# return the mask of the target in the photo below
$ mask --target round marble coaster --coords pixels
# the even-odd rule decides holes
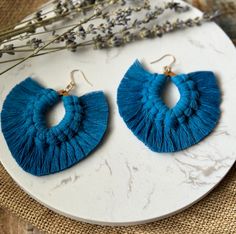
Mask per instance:
[[[190,206],[201,199],[219,183],[229,170],[235,161],[236,157],[235,141],[236,135],[236,112],[233,108],[236,104],[236,93],[234,89],[236,85],[236,72],[234,68],[236,61],[236,51],[230,40],[215,23],[207,23],[202,26],[172,33],[161,38],[134,43],[125,47],[108,50],[84,50],[74,54],[70,52],[61,52],[31,60],[12,70],[0,78],[1,104],[11,88],[30,75],[47,87],[57,89],[64,88],[69,80],[69,72],[74,69],[82,69],[93,86],[89,86],[81,79],[76,80],[79,84],[79,88],[73,92],[79,95],[95,90],[104,90],[108,97],[110,104],[110,118],[109,129],[103,142],[97,150],[84,161],[61,173],[39,178],[30,175],[21,170],[13,159],[8,149],[2,134],[0,134],[1,162],[12,177],[28,194],[49,208],[61,214],[74,219],[97,224],[116,225],[125,225],[138,224],[152,221],[172,215]],[[140,59],[150,71],[160,72],[166,60],[159,64],[150,65],[151,61],[167,53],[173,53],[177,58],[177,63],[174,68],[177,73],[182,72],[186,73],[199,70],[210,70],[216,72],[223,95],[222,110],[222,116],[219,124],[213,133],[202,142],[184,151],[173,154],[161,154],[153,153],[140,142],[129,130],[119,115],[116,103],[117,86],[128,68],[136,58]],[[60,104],[51,115],[51,120],[54,124],[61,119],[65,111]],[[168,100],[175,101],[179,95],[176,89],[171,86],[168,93]],[[181,17],[185,18],[202,14],[194,9]],[[162,4],[161,0],[155,2]],[[5,68],[1,65],[1,70]]]

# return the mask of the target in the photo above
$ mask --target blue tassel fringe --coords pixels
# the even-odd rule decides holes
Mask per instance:
[[[129,69],[122,80],[118,89],[117,100],[120,114],[128,127],[138,139],[145,143],[150,149],[156,152],[176,152],[187,148],[197,143],[207,136],[215,128],[220,116],[220,112],[221,94],[214,75],[212,72],[199,71],[188,74],[181,74],[171,78],[171,81],[178,87],[181,97],[176,106],[170,109],[165,104],[161,98],[161,92],[168,78],[164,74],[151,73],[144,69],[137,59],[134,64]]]
[[[15,86],[5,99],[1,115],[1,125],[3,133],[9,148],[13,156],[19,165],[26,171],[37,176],[41,176],[59,172],[72,166],[80,161],[93,151],[102,139],[107,128],[108,120],[108,104],[103,92],[93,92],[81,97],[73,96],[68,96],[60,97],[57,92],[51,89],[45,89],[29,77],[27,79]],[[62,98],[66,112],[65,116],[59,124],[50,128],[46,128],[45,115],[46,111],[59,101]]]

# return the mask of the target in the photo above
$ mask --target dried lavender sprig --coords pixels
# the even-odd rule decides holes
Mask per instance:
[[[11,42],[15,41],[16,40],[21,40],[19,41],[25,40],[33,36],[45,34],[50,33],[55,33],[53,32],[68,28],[72,27],[76,25],[76,23],[74,24],[72,24],[60,27],[45,31],[29,34],[23,36],[21,35],[17,37],[15,37],[11,39],[4,41],[1,43],[0,44],[1,45]]]
[[[155,36],[161,36],[166,33],[172,31],[171,23],[169,22],[159,27],[155,26],[158,28],[158,33],[146,27],[141,28],[141,24],[128,26],[128,23],[132,21],[130,21],[129,17],[132,12],[128,11],[124,12],[118,11],[118,20],[114,20],[119,24],[114,23],[110,28],[114,28],[115,26],[119,26],[124,27],[119,31],[113,34],[112,32],[108,33],[105,30],[105,35],[98,34],[98,35],[92,38],[92,40],[88,40],[82,43],[75,42],[77,35],[75,29],[69,30],[59,36],[60,35],[55,36],[56,40],[53,40],[49,45],[58,40],[60,41],[62,38],[65,42],[65,46],[59,47],[45,47],[38,44],[37,38],[31,46],[37,50],[41,51],[46,50],[48,52],[37,54],[39,53],[33,53],[29,58],[51,53],[61,50],[68,49],[72,51],[76,51],[77,47],[84,46],[88,46],[92,45],[96,48],[107,48],[124,45],[135,40],[138,40],[146,38],[151,38]],[[171,2],[172,3],[167,3],[166,8],[173,9],[178,12],[183,12],[183,7]],[[155,13],[149,14],[149,16],[142,20],[142,24],[146,24],[155,19]],[[112,15],[102,14],[102,9],[97,9],[99,16],[109,21]],[[15,52],[10,48],[10,50],[6,50],[4,51],[10,54]],[[147,0],[146,9],[150,10],[148,1]],[[156,8],[155,10],[161,14],[162,10]],[[132,28],[132,30],[136,29],[138,31],[129,32]],[[188,26],[191,26],[191,18],[189,23],[188,21]],[[24,61],[24,57],[17,65]],[[79,26],[80,30],[81,30],[82,25]],[[16,66],[14,65],[13,67],[9,68],[9,70]],[[162,31],[162,26],[165,26],[163,30]],[[100,30],[101,33],[104,29]],[[122,0],[116,0],[119,2]],[[12,61],[11,59],[7,61]],[[33,52],[36,50],[32,50]]]
[[[0,61],[0,64],[8,63],[13,62],[21,61],[26,57],[22,57],[20,58],[7,60],[5,61]],[[54,53],[62,50],[60,48],[59,50],[55,50],[48,52],[41,53],[33,55],[31,58],[37,57],[43,55]]]
[[[32,18],[24,20],[13,25],[9,25],[5,28],[1,30],[0,31],[0,32],[5,31],[8,29],[12,29],[14,27],[19,26],[26,23],[36,21],[38,21],[42,19],[42,17],[47,17],[47,15],[53,12],[55,13],[56,5],[58,5],[59,2],[63,2],[60,0],[56,0],[58,1],[53,1],[48,5],[53,5],[53,10],[48,10],[50,11],[43,12],[43,8],[39,9],[34,15]],[[91,1],[87,1],[86,0],[82,1],[75,1],[74,5],[78,7],[82,10],[88,9],[89,8],[93,6],[95,6],[95,0]],[[65,7],[63,5],[65,4],[61,3],[61,7]],[[71,2],[73,1],[69,1],[65,0],[64,2]],[[100,3],[105,0],[101,0],[99,1]],[[76,7],[74,7],[73,10],[76,10]],[[64,12],[64,10],[61,11]]]
[[[1,56],[3,53],[14,54],[14,53],[19,51],[14,50],[16,51],[13,51],[13,46],[11,49],[11,51],[9,51],[9,48],[5,48],[4,49],[5,45],[1,51],[0,49]],[[105,2],[109,2],[110,1],[106,1],[103,0],[98,2],[102,2],[104,5]],[[12,46],[12,45],[11,43],[10,45],[6,45],[6,47]],[[119,1],[115,1],[113,0],[114,3],[117,2]],[[67,27],[63,27],[61,28],[65,28]],[[14,47],[15,50],[16,48],[17,47]],[[33,40],[36,38],[31,39]],[[54,28],[53,32],[55,30]],[[32,35],[34,35],[33,33]],[[21,52],[23,52],[22,50]]]
[[[127,27],[130,20],[131,14],[138,12],[144,9],[150,9],[150,4],[146,0],[142,6],[134,7],[129,7],[125,9],[119,9],[102,17],[108,22],[105,24],[103,23],[96,27],[92,24],[89,25],[87,31],[81,26],[76,34],[82,39],[84,40],[88,34],[107,33],[110,35],[112,34],[112,29],[118,26],[126,26],[126,30],[128,29],[141,27],[142,24],[147,24],[156,19],[167,10],[171,9],[178,12],[184,12],[190,8],[186,7],[182,7],[179,3],[172,2],[166,3],[164,7],[155,7],[155,9],[146,13],[144,19],[140,20],[136,20],[132,23],[132,27]],[[20,47],[14,47],[10,44],[0,50],[1,54],[6,53],[14,55],[17,52],[26,52],[33,51],[29,49],[27,50],[16,50]],[[40,39],[32,38],[33,43],[27,43],[26,48],[29,44],[33,44],[33,48],[37,48],[43,42]],[[70,36],[74,39],[70,40],[74,45],[75,38],[75,34]],[[73,47],[75,52],[75,44]],[[112,19],[111,16],[115,16]],[[10,45],[10,49],[8,48]]]
[[[125,31],[121,31],[109,37],[105,36],[99,36],[95,39],[94,40],[94,47],[95,49],[99,49],[117,47],[123,46],[128,43],[135,41],[144,39],[148,38],[152,38],[161,37],[165,34],[175,31],[179,29],[183,29],[196,26],[200,26],[203,22],[211,21],[217,15],[213,14],[203,14],[203,16],[201,17],[196,17],[193,19],[181,20],[177,19],[175,22],[171,22],[167,21],[163,24],[162,25],[156,24],[153,26],[149,28],[148,27],[144,27],[140,30],[135,32],[130,32],[131,28],[129,30]]]
[[[134,8],[130,7],[126,9],[120,9],[111,14],[107,15],[109,16],[104,19],[108,22],[107,23],[103,23],[98,26],[99,27],[94,27],[94,25],[89,25],[90,29],[86,31],[84,28],[82,31],[85,34],[91,33],[95,34],[100,33],[107,33],[111,34],[112,33],[112,29],[116,27],[116,26],[120,26],[129,27],[128,24],[131,20],[131,14],[134,13],[138,12],[144,9],[148,10],[148,11],[145,16],[144,19],[138,20],[136,19],[132,24],[133,27],[139,27],[144,24],[150,23],[150,22],[155,20],[160,16],[167,10],[173,10],[176,12],[184,12],[190,9],[188,8],[190,7],[183,7],[178,3],[172,2],[165,4],[165,7],[155,7],[155,9],[154,10],[150,10],[150,5],[146,3],[143,6]],[[114,14],[114,18],[109,17]]]
[[[48,31],[38,33],[34,33],[36,29],[36,26],[39,27],[41,27],[50,24],[50,21],[53,19],[51,18],[44,21],[45,22],[40,22],[40,20],[39,19],[36,25],[31,24],[27,25],[23,28],[17,29],[18,31],[14,32],[14,34],[25,33],[25,31],[32,34],[33,35],[39,34],[48,33]],[[163,9],[161,7],[159,10],[159,15],[165,11],[167,9],[172,9],[176,11],[177,12],[181,12],[187,9],[185,8],[187,7],[182,7],[179,3],[171,2],[169,3],[167,3]],[[86,6],[82,5],[78,6],[81,8],[73,8],[73,10],[78,9],[76,10],[80,9],[80,11],[83,11],[87,9],[87,8],[91,8],[92,6],[96,6],[96,4],[92,5],[87,4]],[[3,41],[2,44],[4,43],[8,43],[17,39],[20,39],[25,38],[21,36],[19,37],[17,37],[4,42],[2,37],[1,41]],[[143,2],[145,2],[144,5],[146,4],[146,9],[149,9],[150,7],[149,1]],[[44,15],[39,12],[38,12],[35,14],[39,16],[36,16],[41,19],[41,17]],[[101,2],[105,3],[107,1],[103,0],[98,1]],[[15,35],[11,34],[7,36],[10,37],[14,36]],[[25,36],[26,37],[30,37],[31,36],[30,34]],[[30,23],[32,22],[31,18],[30,20],[29,18]],[[44,25],[40,25],[43,23],[44,23]],[[56,19],[53,20],[57,21]],[[56,29],[53,30],[57,30],[57,27]],[[52,31],[51,29],[49,32]],[[152,15],[150,14],[149,14],[150,16]],[[1,33],[0,36],[1,38]]]
[[[41,27],[44,27],[51,24],[52,23],[62,20],[66,17],[70,16],[69,15],[74,13],[77,12],[77,13],[84,12],[87,10],[97,6],[99,4],[90,4],[92,5],[88,5],[81,7],[76,8],[70,11],[61,12],[63,13],[61,14],[56,14],[55,16],[48,18],[44,20],[34,22],[30,21],[25,25],[21,27],[5,31],[0,32],[0,42],[4,42],[3,41],[18,35],[25,33],[34,33],[36,30],[37,29]],[[101,1],[97,1],[100,3],[108,3],[112,1],[113,0],[105,0]]]
[[[53,53],[67,49],[69,48],[67,47],[63,46],[65,47],[60,47],[56,48],[56,47],[51,50],[41,53],[33,55],[32,58],[34,57],[38,57],[39,56]],[[2,61],[0,61],[0,64],[8,63],[11,62],[20,61],[24,59],[24,57],[20,57],[22,58],[13,59]],[[78,47],[90,46],[94,43],[91,41],[89,42],[83,42],[78,45]]]
[[[87,22],[97,16],[101,14],[103,12],[97,11],[94,14],[87,18],[83,20],[75,26],[71,28],[62,34],[56,37],[52,40],[41,47],[36,49],[33,53],[28,56],[24,58],[23,59],[12,66],[8,68],[2,72],[0,74],[1,75],[5,73],[15,67],[32,57],[36,55],[42,50],[53,43],[55,41],[62,36],[63,36],[72,31],[81,25]],[[108,4],[113,5],[119,1],[117,0],[113,0]],[[103,9],[103,10],[107,8],[109,5]]]
[[[95,49],[100,49],[116,47],[124,46],[124,45],[129,43],[135,40],[141,40],[146,38],[150,38],[161,37],[165,34],[175,31],[179,29],[183,29],[196,26],[200,26],[203,22],[206,22],[212,20],[214,16],[215,17],[218,15],[214,13],[212,14],[205,14],[204,13],[202,17],[197,17],[193,19],[181,20],[177,19],[176,21],[172,23],[168,21],[161,25],[155,25],[151,28],[143,28],[140,32],[136,32],[132,35],[131,33],[124,34],[124,32],[120,31],[113,35],[113,37],[107,38],[106,36],[102,37],[101,37],[99,42],[95,40],[91,40],[84,43],[83,42],[76,45],[76,48],[84,46],[89,46],[93,45]],[[36,56],[38,56],[43,55],[51,53],[56,52],[56,50],[54,50],[47,53],[43,53]],[[21,59],[18,59],[14,60],[10,60],[2,62],[0,62],[0,64],[2,63],[20,60]],[[69,49],[66,47],[62,47],[62,48],[58,50],[58,51],[66,49]]]
[[[11,42],[17,40],[23,40],[28,38],[32,36],[44,34],[57,31],[58,30],[64,29],[67,28],[72,27],[76,24],[72,24],[72,25],[63,26],[63,27],[54,28],[54,29],[41,32],[28,34],[28,35],[16,37],[12,39],[6,40],[8,41],[4,41],[0,44],[3,44]],[[91,4],[89,7],[93,7],[92,6]],[[94,6],[95,6],[97,5],[93,5]],[[83,11],[85,8],[84,6],[84,8]],[[105,2],[104,0],[103,2]],[[89,6],[86,6],[87,7]]]

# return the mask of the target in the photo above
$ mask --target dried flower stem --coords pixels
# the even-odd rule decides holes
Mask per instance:
[[[25,52],[30,53],[28,56],[19,58],[12,59],[0,62],[0,64],[11,62],[18,62],[1,73],[1,75],[27,60],[31,58],[64,50],[68,50],[75,52],[79,47],[92,46],[96,49],[100,49],[123,46],[131,42],[148,38],[160,37],[167,33],[180,29],[196,26],[217,16],[204,14],[203,16],[185,20],[185,21],[178,19],[173,22],[167,21],[161,25],[156,22],[158,18],[168,10],[180,13],[187,11],[189,7],[173,1],[167,3],[162,7],[156,7],[152,8],[148,0],[142,1],[142,4],[134,4],[133,6],[123,7],[128,0],[80,0],[80,4],[75,0],[58,0],[54,10],[55,16],[51,17],[47,15],[53,11],[41,12],[37,12],[34,17],[24,22],[28,24],[13,30],[7,30],[4,32],[0,32],[0,44],[4,44],[0,51],[0,58],[5,54],[13,55]],[[71,16],[77,16],[78,13],[91,13],[92,10],[94,12],[84,19],[79,22],[74,24],[60,26],[56,25],[53,29],[46,29],[45,26],[53,24],[65,19],[72,19]],[[16,46],[8,43],[17,40],[23,41],[20,45]],[[114,10],[107,10],[109,6],[114,6],[116,3],[119,7]],[[37,36],[51,34],[46,40]],[[143,17],[139,17],[137,13],[145,10]],[[45,29],[41,32],[35,32],[40,27]],[[2,42],[1,40],[5,37],[11,37]],[[65,32],[58,33],[61,29]],[[136,13],[137,17],[132,17]],[[96,19],[100,20],[93,22]]]
[[[3,41],[1,44],[1,45],[7,43],[17,40],[20,40],[27,39],[33,36],[41,35],[49,33],[52,33],[56,31],[62,30],[68,28],[70,28],[77,25],[78,24],[72,24],[68,25],[59,27],[49,30],[36,33],[30,34],[29,35],[16,37],[8,40]],[[99,18],[98,16],[97,18],[91,19],[91,21]]]
[[[28,39],[31,36],[39,35],[47,33],[53,32],[67,28],[69,28],[74,26],[77,24],[71,24],[73,25],[69,25],[56,28],[52,30],[45,31],[43,32],[35,33],[29,36]],[[33,51],[32,49],[26,50],[15,50],[16,48],[20,48],[19,47],[14,47],[14,50],[4,50],[0,51],[3,53],[7,53],[12,52],[10,53],[21,52],[28,52]],[[157,14],[151,19],[149,20],[152,21],[156,19],[156,18],[165,12],[168,8],[169,7],[165,7],[165,8],[157,12]],[[132,29],[136,27],[129,27],[122,31],[122,33],[123,33]],[[114,11],[109,14],[111,18],[111,16],[115,15],[116,11]],[[142,23],[143,24],[147,22],[143,21],[140,21],[141,24],[139,25],[140,27]],[[12,41],[16,39],[18,39],[16,38],[11,40]],[[115,36],[118,33],[114,33]],[[28,45],[25,45],[25,47],[28,47]],[[60,47],[63,49],[66,47]],[[115,24],[115,22],[113,26],[114,28]],[[19,40],[21,38],[19,37],[18,37]],[[134,8],[131,10],[135,10]],[[99,18],[98,16],[96,19]],[[120,23],[116,24],[119,25],[119,24]],[[8,42],[10,41],[9,39]]]
[[[82,22],[71,28],[62,34],[56,37],[52,40],[47,43],[41,47],[35,50],[34,51],[33,53],[28,56],[24,58],[20,61],[12,66],[8,68],[2,72],[0,74],[1,75],[5,73],[11,69],[17,66],[30,58],[35,56],[36,55],[42,50],[54,42],[61,37],[72,31],[84,23],[87,22],[94,17],[98,15],[97,14],[93,14],[93,15],[89,17]]]
[[[35,31],[37,28],[44,27],[60,20],[62,20],[67,16],[73,13],[77,12],[82,12],[89,9],[94,7],[98,5],[99,4],[91,4],[91,5],[83,7],[78,7],[74,9],[69,12],[66,12],[61,15],[57,15],[41,21],[37,21],[34,23],[31,22],[33,22],[35,18],[27,20],[24,22],[28,22],[32,23],[33,24],[26,24],[26,25],[22,27],[16,28],[13,30],[9,29],[5,31],[6,30],[1,31],[0,29],[0,41],[3,41],[7,39],[11,38],[20,34],[26,33],[30,31]],[[106,2],[110,2],[109,0],[105,0],[104,3]]]
[[[21,61],[26,57],[20,57],[22,58],[13,59],[0,62],[0,64],[8,63],[12,62]],[[43,55],[49,54],[60,51],[62,50],[60,49],[52,51],[49,52],[46,52],[38,54],[33,55],[31,58],[36,57]]]

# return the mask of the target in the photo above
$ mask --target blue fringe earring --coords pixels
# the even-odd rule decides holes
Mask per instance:
[[[117,101],[120,114],[128,127],[133,132],[135,136],[149,147],[152,151],[159,152],[176,152],[187,148],[197,143],[207,136],[212,131],[216,125],[220,116],[220,110],[221,96],[219,88],[217,84],[216,78],[213,72],[203,71],[195,72],[187,74],[175,74],[170,70],[176,60],[174,56],[170,55],[166,55],[154,62],[159,61],[167,56],[172,56],[174,60],[172,64],[164,68],[164,74],[152,73],[144,69],[137,59],[126,73],[118,88]],[[161,97],[162,89],[169,78],[178,88],[181,97],[175,107],[171,108],[166,106]]]
[[[1,114],[1,126],[4,137],[11,152],[16,161],[23,169],[31,174],[38,176],[46,175],[58,172],[68,168],[79,162],[92,152],[102,139],[107,128],[108,120],[108,105],[104,93],[100,91],[96,92],[92,92],[80,97],[68,95],[70,91],[75,85],[73,78],[74,72],[79,70],[72,71],[72,81],[64,90],[56,91],[52,89],[46,89],[30,78],[28,78],[14,87],[7,96],[4,102]],[[62,99],[66,113],[59,124],[50,128],[46,127],[45,112]]]

